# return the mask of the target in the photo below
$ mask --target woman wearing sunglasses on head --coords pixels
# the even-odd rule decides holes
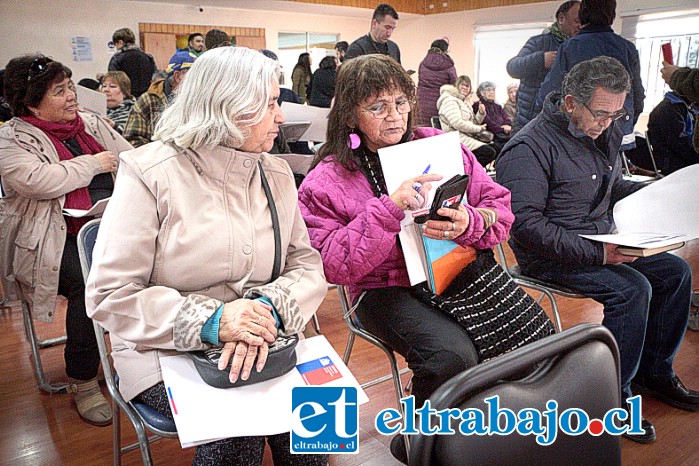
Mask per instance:
[[[117,153],[133,148],[98,116],[79,112],[70,71],[67,67],[42,55],[26,55],[11,60],[6,67],[5,82],[5,95],[15,117],[0,128],[0,177],[5,195],[0,201],[0,250],[2,254],[0,269],[4,288],[10,297],[26,299],[31,304],[33,316],[39,320],[52,321],[57,294],[67,297],[65,364],[79,414],[87,422],[99,426],[110,424],[112,416],[111,408],[101,392],[96,378],[99,365],[99,356],[92,324],[85,311],[83,280],[77,250],[76,236],[81,226],[91,218],[65,217],[62,208],[89,210],[96,201],[111,196],[118,162]]]

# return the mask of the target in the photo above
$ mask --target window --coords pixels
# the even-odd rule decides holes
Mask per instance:
[[[280,32],[278,36],[278,55],[280,63],[282,67],[284,77],[283,86],[291,88],[291,74],[300,54],[306,52],[310,54],[312,63],[311,67],[312,71],[316,70],[321,60],[326,56],[335,56],[334,46],[339,39],[337,34],[307,33],[309,32],[295,33],[290,33]]]
[[[699,33],[696,26],[699,19],[699,10],[680,11],[623,17],[622,35],[628,39],[634,41],[639,52],[643,85],[646,90],[646,98],[644,104],[644,113],[648,113],[662,100],[665,93],[670,90],[662,78],[659,71],[662,65],[662,58],[661,45],[668,42],[672,44],[674,63],[679,66],[688,66],[694,68],[699,67]]]
[[[482,81],[493,81],[496,85],[496,101],[504,105],[507,99],[507,85],[516,80],[510,77],[506,70],[506,64],[512,57],[516,56],[529,38],[542,32],[548,24],[542,22],[515,25],[477,26],[475,30],[475,76],[472,77],[474,91]]]

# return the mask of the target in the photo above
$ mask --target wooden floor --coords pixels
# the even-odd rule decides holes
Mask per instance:
[[[49,395],[39,391],[34,378],[29,346],[24,337],[22,320],[18,302],[0,310],[0,465],[95,465],[110,464],[112,460],[111,427],[99,428],[90,426],[80,420],[72,405],[71,395]],[[699,465],[699,412],[691,413],[672,408],[652,399],[644,399],[644,415],[656,425],[658,440],[648,446],[622,440],[623,464],[628,465]],[[369,388],[367,392],[371,401],[360,409],[360,452],[356,455],[338,455],[330,458],[330,465],[396,465],[388,449],[390,438],[379,435],[373,427],[374,417],[380,409],[396,405],[392,387],[389,382]],[[336,290],[330,290],[319,312],[320,324],[323,332],[340,354],[344,348],[347,332],[341,313]],[[356,343],[349,367],[361,382],[386,374],[388,370],[384,355],[363,341]],[[699,388],[699,332],[689,331],[676,358],[675,369],[688,387]],[[583,322],[601,322],[601,305],[589,300],[563,299],[559,300],[565,328]],[[193,450],[182,450],[175,439],[156,442],[152,449],[157,465],[185,465],[191,463]],[[62,347],[42,350],[44,365],[52,380],[61,380],[63,376]],[[699,288],[699,241],[694,241],[677,253],[692,263],[694,274],[694,288]],[[56,324],[38,325],[37,329],[42,337],[59,335],[65,304],[59,303]],[[125,464],[132,465],[140,464],[140,456],[136,451],[125,455]],[[134,434],[125,417],[121,422],[127,439],[134,439]],[[264,463],[272,464],[268,451]]]

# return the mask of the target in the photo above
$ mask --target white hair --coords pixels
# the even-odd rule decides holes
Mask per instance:
[[[221,47],[206,52],[197,59],[176,90],[174,101],[162,114],[156,127],[153,139],[173,143],[184,148],[214,147],[220,145],[236,148],[241,146],[249,134],[249,127],[262,121],[271,96],[272,83],[278,81],[280,70],[278,63],[253,50],[242,47]]]

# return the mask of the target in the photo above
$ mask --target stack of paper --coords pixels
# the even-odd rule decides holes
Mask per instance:
[[[422,282],[427,279],[426,268],[421,237],[414,227],[414,217],[427,213],[437,187],[455,175],[464,175],[464,169],[462,152],[458,132],[450,132],[441,135],[409,142],[385,148],[379,150],[379,155],[387,187],[389,193],[393,193],[405,180],[414,178],[422,174],[429,165],[429,174],[440,174],[443,178],[439,181],[431,182],[432,188],[430,192],[428,201],[424,208],[418,211],[409,212],[401,223],[401,230],[399,236],[410,280],[412,285]]]
[[[695,189],[699,175],[699,165],[692,165],[673,173],[647,186],[619,201],[614,207],[613,216],[618,233],[603,235],[580,235],[586,238],[603,242],[644,249],[659,248],[688,241],[699,237],[699,190]]]
[[[348,387],[356,387],[358,391],[358,403],[363,404],[370,401],[342,360],[323,335],[299,341],[297,349],[297,367],[283,376],[261,383],[236,388],[218,389],[207,385],[200,377],[190,358],[185,355],[160,357],[160,361],[164,382],[170,398],[170,403],[181,444],[185,448],[229,437],[271,435],[290,431],[292,420],[292,388],[313,385]]]

